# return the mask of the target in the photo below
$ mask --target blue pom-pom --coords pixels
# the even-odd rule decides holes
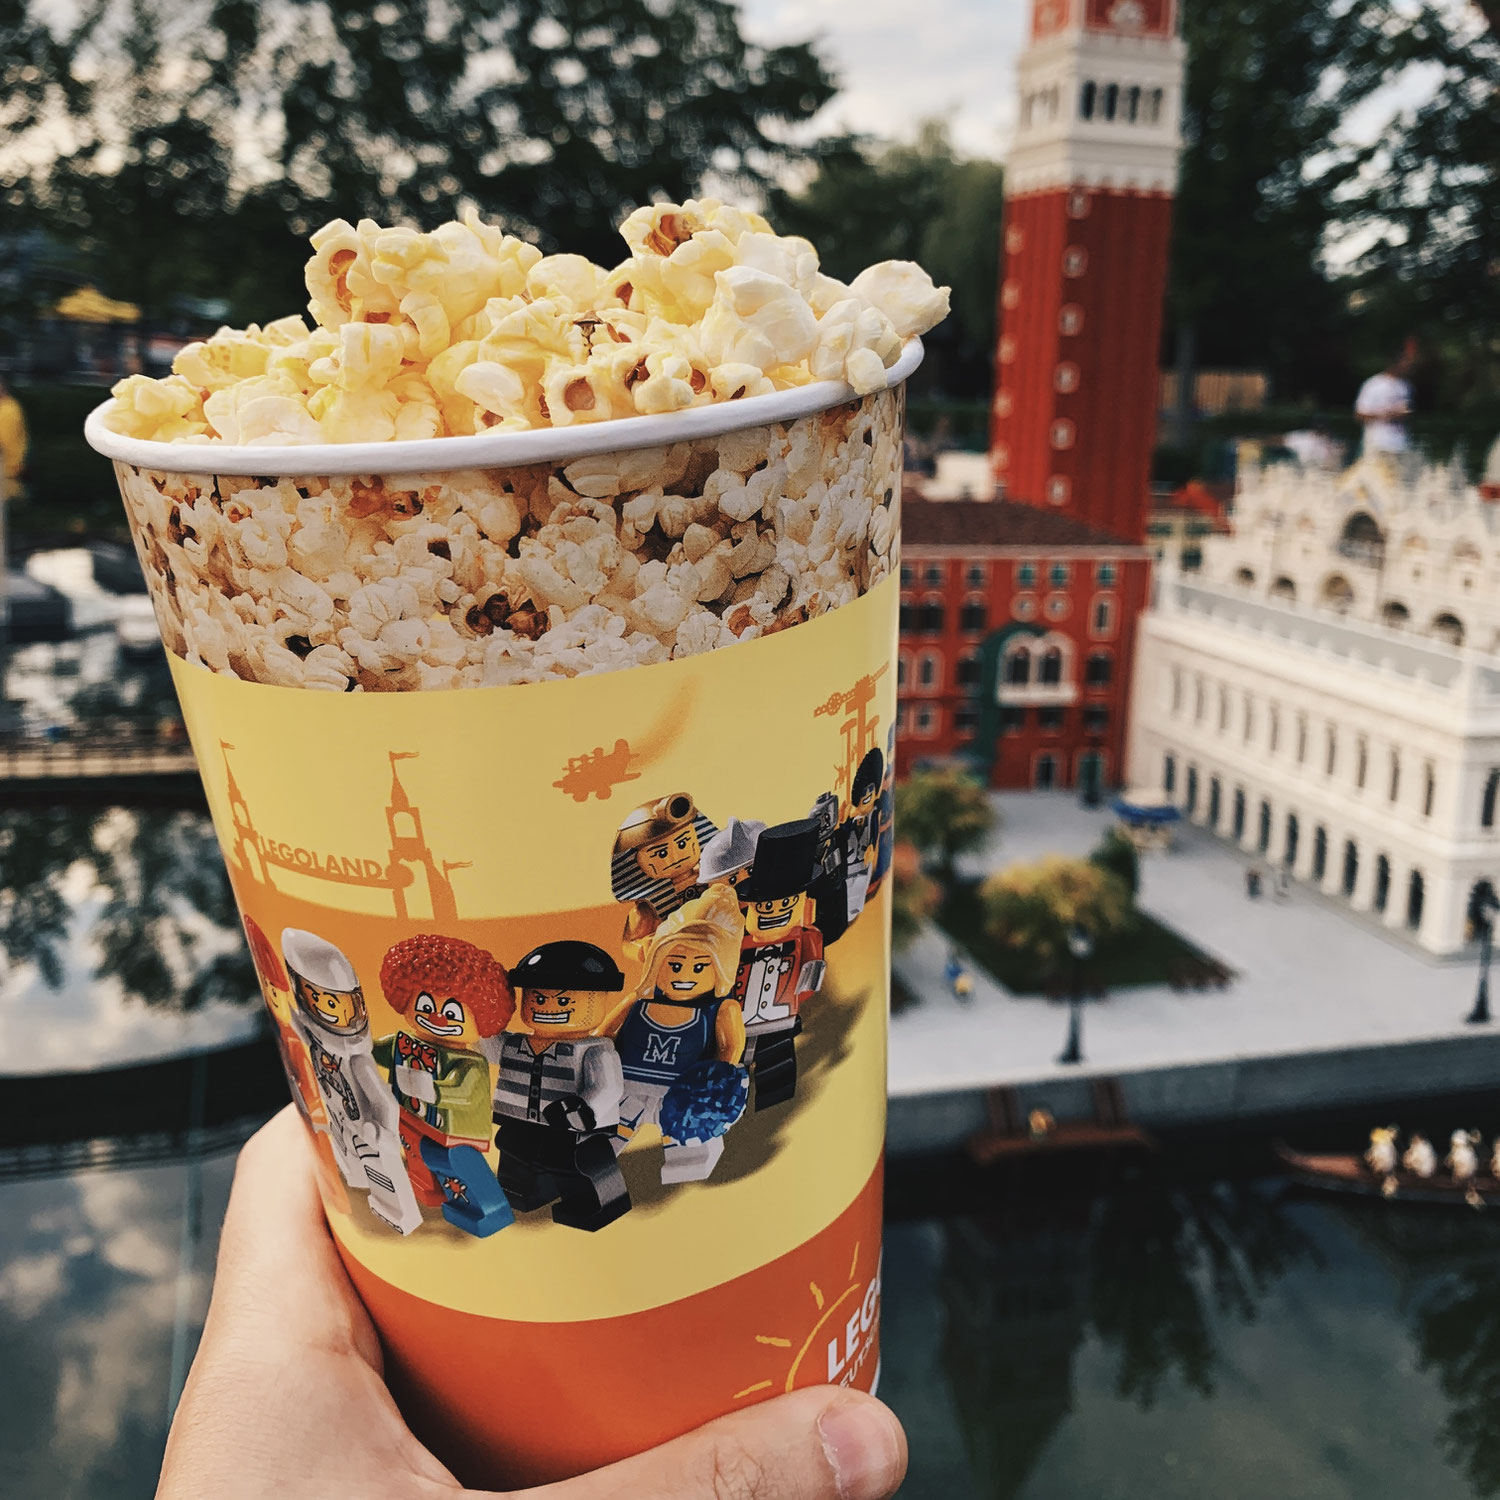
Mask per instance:
[[[659,1124],[664,1135],[681,1144],[698,1145],[725,1134],[744,1113],[749,1091],[748,1071],[742,1067],[722,1061],[710,1061],[694,1065],[672,1084],[664,1098],[659,1112]]]

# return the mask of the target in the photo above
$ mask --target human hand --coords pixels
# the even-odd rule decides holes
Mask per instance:
[[[289,1106],[251,1139],[241,1154],[221,1239],[216,1283],[204,1333],[169,1438],[156,1500],[500,1500],[493,1492],[466,1491],[411,1433],[382,1380],[382,1356],[377,1336],[333,1246],[316,1193],[312,1151],[302,1124]],[[905,1471],[906,1447],[898,1422],[877,1400],[855,1392],[820,1387],[791,1393],[723,1418],[673,1442],[579,1478],[516,1493],[528,1500],[881,1500],[893,1494]]]

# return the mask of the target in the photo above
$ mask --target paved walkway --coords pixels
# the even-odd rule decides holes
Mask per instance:
[[[973,965],[974,993],[967,1005],[953,999],[943,972],[950,948],[943,934],[931,929],[895,961],[899,974],[922,1002],[892,1019],[890,1089],[894,1096],[915,1096],[1097,1073],[1115,1075],[1217,1062],[1473,1035],[1463,1023],[1474,996],[1477,972],[1472,962],[1436,960],[1295,882],[1287,899],[1245,897],[1245,856],[1204,832],[1183,828],[1174,851],[1143,858],[1140,905],[1230,967],[1237,977],[1224,992],[1178,993],[1164,986],[1122,990],[1088,1006],[1084,1026],[1085,1067],[1062,1069],[1054,1061],[1066,1037],[1067,1007],[1036,998],[1016,998]],[[990,848],[967,862],[975,873],[1052,852],[1082,855],[1092,850],[1112,820],[1106,810],[1084,810],[1070,794],[996,794],[1003,825]]]

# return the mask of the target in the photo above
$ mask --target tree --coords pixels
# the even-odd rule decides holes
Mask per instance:
[[[903,838],[914,846],[924,858],[935,863],[944,880],[952,881],[956,856],[976,850],[984,845],[998,824],[998,816],[983,786],[973,778],[952,770],[916,771],[895,787],[895,825]]]
[[[741,193],[761,190],[775,171],[807,154],[785,137],[830,99],[836,86],[809,45],[753,46],[740,34],[738,6],[726,0],[298,0],[274,8],[248,0],[219,0],[188,18],[172,0],[131,0],[123,27],[120,7],[87,7],[72,31],[38,38],[36,16],[56,13],[39,0],[0,0],[0,40],[25,39],[36,70],[33,139],[76,142],[72,150],[11,153],[0,168],[3,199],[91,241],[101,261],[103,290],[151,304],[206,283],[259,318],[300,304],[301,238],[334,216],[432,225],[466,199],[544,244],[614,263],[624,255],[613,226],[638,203],[690,195],[709,171]]]
[[[1392,17],[1389,0],[1357,0],[1341,5],[1308,5],[1302,0],[1196,0],[1181,11],[1189,58],[1184,100],[1184,150],[1175,206],[1168,295],[1169,331],[1180,376],[1190,376],[1196,362],[1268,368],[1279,397],[1313,394],[1323,401],[1346,402],[1351,381],[1344,289],[1332,280],[1323,261],[1324,233],[1357,164],[1337,139],[1349,111],[1384,81],[1377,58],[1370,56],[1366,35]]]
[[[898,951],[905,949],[936,910],[941,900],[941,888],[922,871],[919,851],[911,844],[903,841],[896,843],[892,851],[892,947]]]
[[[1117,875],[1088,860],[1051,855],[1036,863],[1013,865],[986,878],[979,892],[986,934],[998,944],[1028,956],[1041,973],[1058,972],[1064,967],[1069,929],[1078,926],[1090,934],[1096,945],[1127,930],[1134,917],[1127,884]]]
[[[910,144],[886,144],[845,136],[822,143],[818,171],[800,191],[771,190],[767,209],[780,231],[803,235],[817,245],[825,271],[846,281],[877,259],[910,259],[921,263],[938,283],[952,287],[952,314],[927,337],[933,381],[948,394],[988,396],[995,331],[996,295],[1003,210],[1003,169],[998,162],[957,157],[942,123],[929,120]]]
[[[1494,18],[1500,9],[1424,3],[1394,25],[1369,32],[1363,48],[1369,64],[1393,78],[1417,68],[1436,82],[1425,101],[1402,109],[1360,159],[1360,173],[1338,208],[1347,233],[1365,235],[1369,242],[1355,264],[1359,310],[1385,355],[1416,333],[1437,375],[1429,399],[1443,411],[1479,407],[1500,422],[1500,145],[1494,126],[1500,102],[1500,39]]]
[[[1133,841],[1119,827],[1111,827],[1089,857],[1091,862],[1119,877],[1124,883],[1133,902],[1138,892],[1139,884],[1139,853]]]

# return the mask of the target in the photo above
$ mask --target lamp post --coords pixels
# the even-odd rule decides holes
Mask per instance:
[[[1081,967],[1092,954],[1094,945],[1092,935],[1081,925],[1075,924],[1068,929],[1066,942],[1073,961],[1071,973],[1072,980],[1069,1001],[1069,1027],[1065,1048],[1056,1061],[1061,1065],[1079,1064],[1083,1061],[1081,1035],[1083,995],[1081,981]]]
[[[1493,920],[1500,907],[1493,897],[1485,892],[1474,902],[1473,918],[1480,931],[1481,946],[1479,982],[1473,1007],[1466,1018],[1467,1024],[1486,1024],[1492,1019],[1489,1005],[1488,982],[1492,948]]]

